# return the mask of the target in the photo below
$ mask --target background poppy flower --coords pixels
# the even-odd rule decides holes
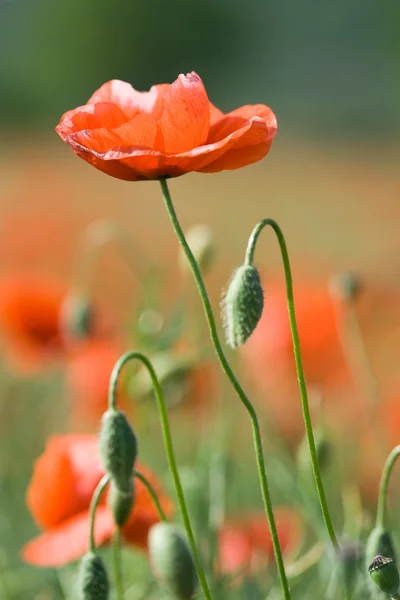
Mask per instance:
[[[104,472],[101,464],[97,435],[64,434],[50,438],[44,452],[35,463],[33,476],[27,491],[27,504],[36,522],[46,531],[26,544],[22,552],[23,559],[27,562],[39,566],[54,567],[64,565],[79,558],[88,550],[90,517],[89,508],[92,495]],[[122,529],[122,535],[126,542],[142,549],[146,549],[148,529],[160,519],[150,496],[143,484],[138,479],[135,483],[136,494],[134,507],[126,525]],[[96,514],[95,541],[99,546],[110,540],[115,528],[110,510],[106,504],[106,494],[104,494]],[[153,473],[139,464],[138,468],[151,482],[158,494],[165,512],[169,516],[172,511],[172,505]]]
[[[273,558],[273,548],[270,531],[264,513],[253,513],[244,517],[228,520],[219,533],[219,550],[220,570],[225,573],[235,573],[242,570],[257,570],[257,568],[263,568],[268,561]],[[276,521],[280,543],[284,554],[293,551],[299,543],[301,534],[301,528],[299,518],[292,510],[279,506],[275,511]]]
[[[60,329],[60,310],[66,291],[66,287],[56,279],[43,275],[22,273],[5,276],[0,282],[0,328],[3,344],[3,350],[12,365],[24,372],[31,372],[36,370],[48,361],[63,352],[65,348]]]
[[[117,80],[109,81],[93,94],[87,104],[64,114],[56,130],[64,141],[69,144],[76,154],[100,170],[117,178],[132,181],[179,176],[191,171],[214,172],[239,168],[260,160],[267,154],[277,130],[277,121],[271,109],[264,105],[246,105],[225,115],[210,103],[202,81],[195,72],[185,75],[180,74],[175,83],[154,85],[149,92],[138,92],[128,83]]]

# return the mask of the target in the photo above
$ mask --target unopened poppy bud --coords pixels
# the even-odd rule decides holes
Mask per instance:
[[[377,555],[373,560],[368,569],[371,578],[375,584],[379,587],[381,591],[393,597],[399,597],[398,593],[400,582],[399,574],[395,564],[392,558]]]
[[[79,596],[80,600],[108,600],[109,596],[109,583],[107,573],[102,559],[97,555],[89,551],[82,559],[80,564],[78,584]]]
[[[187,232],[186,237],[187,242],[203,274],[207,273],[212,265],[215,255],[215,240],[211,229],[206,225],[198,225],[193,227]],[[185,275],[189,270],[189,264],[186,256],[182,249],[180,249],[179,258],[179,264],[182,271]]]
[[[332,453],[332,445],[325,431],[322,427],[317,427],[314,432],[314,439],[318,461],[321,472],[327,469],[331,461]],[[297,456],[297,461],[298,471],[305,477],[312,477],[313,472],[312,463],[307,437],[304,437],[298,449]]]
[[[62,331],[67,338],[75,339],[78,338],[86,338],[92,333],[93,325],[93,311],[92,306],[88,299],[83,295],[76,292],[71,292],[66,295],[61,308],[60,322]]]
[[[162,582],[166,584],[177,599],[182,600],[188,600],[192,598],[196,590],[197,584],[197,576],[195,567],[191,552],[186,539],[179,526],[169,523],[162,522],[155,525],[151,528],[148,538],[149,557],[154,573]]]
[[[123,491],[118,488],[112,480],[108,500],[108,501],[115,523],[118,527],[122,527],[126,522],[130,515],[134,501],[134,482],[131,478],[129,490]]]
[[[261,317],[264,304],[264,298],[260,280],[259,274],[256,268],[250,265],[242,265],[235,272],[230,283],[222,305],[223,311],[223,320],[225,328],[227,343],[233,348],[237,348],[243,345],[254,331]]]
[[[350,301],[357,298],[362,290],[362,283],[360,279],[356,274],[347,272],[335,274],[331,279],[329,285],[330,291],[332,295],[342,301]]]
[[[395,564],[397,559],[392,536],[389,531],[380,526],[376,526],[371,532],[367,540],[365,550],[366,566],[368,567],[375,556],[379,555],[391,558]]]
[[[103,465],[106,472],[110,474],[116,485],[120,490],[128,492],[130,488],[133,468],[137,455],[137,439],[126,417],[120,410],[110,409],[103,414],[100,435],[100,449]]]

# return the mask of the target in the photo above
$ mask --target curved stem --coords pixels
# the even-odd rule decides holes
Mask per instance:
[[[119,372],[125,363],[129,360],[139,360],[147,370],[150,376],[160,416],[163,438],[169,466],[172,476],[175,488],[176,494],[184,525],[187,534],[196,568],[203,591],[207,600],[212,600],[212,596],[207,581],[195,540],[185,500],[174,452],[171,432],[170,430],[166,402],[157,375],[151,362],[144,354],[136,351],[129,351],[121,357],[114,368],[110,384],[110,402],[110,406],[116,406],[111,404],[115,399],[115,391]]]
[[[143,474],[136,470],[134,470],[133,475],[143,483],[147,489],[151,497],[159,515],[161,521],[168,521],[164,511],[158,498],[157,494],[149,481]]]
[[[110,379],[108,397],[108,401],[109,409],[117,410],[117,390],[119,377],[122,370],[126,363],[133,359],[138,358],[138,353],[130,351],[128,351],[119,358],[114,367]]]
[[[210,336],[216,353],[223,370],[231,382],[234,389],[248,412],[251,421],[255,451],[262,495],[272,539],[276,563],[285,600],[289,600],[291,597],[276,526],[268,483],[263,453],[260,428],[256,412],[252,404],[246,395],[232,370],[226,357],[219,339],[216,324],[211,305],[199,267],[187,242],[174,208],[166,180],[160,179],[164,202],[170,218],[173,228],[190,264],[204,308],[208,324]]]
[[[400,454],[400,444],[392,450],[387,459],[382,474],[380,484],[377,509],[376,526],[384,528],[386,524],[387,508],[387,498],[389,482],[393,468]]]
[[[74,261],[72,280],[77,289],[86,293],[92,289],[94,278],[96,265],[100,252],[104,246],[112,242],[117,242],[116,246],[123,251],[127,262],[135,276],[141,266],[141,261],[135,260],[135,256],[142,257],[143,253],[140,248],[136,248],[129,233],[117,223],[106,219],[100,219],[90,224],[83,233]]]
[[[251,265],[253,261],[257,240],[264,227],[269,226],[273,229],[279,243],[285,275],[287,302],[297,376],[302,404],[302,409],[307,439],[311,457],[314,476],[323,517],[328,534],[332,544],[337,551],[338,543],[329,511],[318,461],[310,413],[307,390],[304,374],[299,337],[295,312],[292,277],[289,257],[286,242],[282,231],[277,223],[272,219],[267,218],[258,223],[250,236],[246,252],[245,263]]]
[[[96,551],[95,536],[95,514],[102,494],[106,486],[109,482],[110,478],[110,474],[105,474],[100,481],[97,486],[91,500],[90,509],[90,532],[89,536],[90,544],[90,551],[95,554]]]
[[[117,528],[113,536],[112,545],[113,562],[114,576],[114,580],[116,591],[116,600],[124,600],[123,579],[122,573],[121,554],[121,535],[120,528]]]

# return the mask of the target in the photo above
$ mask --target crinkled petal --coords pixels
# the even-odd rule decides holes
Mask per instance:
[[[112,80],[107,82],[94,93],[89,100],[87,104],[94,104],[106,102],[111,103],[117,106],[124,112],[129,120],[138,114],[143,113],[151,115],[157,120],[161,115],[164,105],[163,96],[165,92],[170,86],[170,84],[161,84],[153,86],[148,92],[141,92],[134,89],[129,83],[118,80]]]
[[[130,119],[117,105],[107,102],[95,104],[88,104],[67,112],[63,115],[58,126],[56,127],[56,131],[65,142],[66,136],[80,131],[89,130],[99,130],[116,128]]]
[[[38,536],[26,544],[22,551],[22,557],[25,562],[42,567],[60,567],[79,559],[88,551],[89,545],[90,516],[88,510],[63,522],[56,527]],[[95,543],[99,546],[109,541],[114,530],[113,518],[108,508],[104,506],[99,506],[96,511],[95,530]]]
[[[101,153],[120,148],[135,146],[142,148],[153,148],[158,129],[157,125],[152,116],[144,114],[139,114],[131,120],[113,129],[88,129],[74,133],[69,136],[70,140],[89,150],[92,150]]]
[[[185,75],[181,75],[166,91],[163,98],[164,108],[162,115],[158,122],[160,126],[162,138],[155,148],[167,154],[174,154],[188,151],[204,144],[207,139],[210,123],[210,112],[207,94],[201,79],[195,72]]]

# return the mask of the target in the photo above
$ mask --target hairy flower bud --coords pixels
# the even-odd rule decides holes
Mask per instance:
[[[197,582],[197,576],[191,552],[186,539],[180,528],[176,525],[169,523],[162,522],[155,525],[150,529],[148,540],[150,562],[154,572],[161,582],[165,583],[173,594],[179,600],[188,600],[192,598],[196,590]]]
[[[100,434],[100,448],[101,456],[104,468],[111,476],[116,486],[122,491],[129,492],[131,485],[133,467],[137,456],[137,439],[125,415],[120,411],[112,408],[106,411],[103,416]]]
[[[212,265],[215,255],[215,240],[211,229],[206,225],[196,225],[189,230],[186,234],[186,239],[191,250],[203,274],[207,273]],[[179,264],[182,272],[185,274],[190,271],[188,261],[186,256],[182,249],[180,249],[179,256]]]
[[[131,512],[133,506],[135,494],[134,491],[134,482],[132,478],[130,481],[130,487],[127,491],[123,491],[118,488],[112,480],[108,499],[108,503],[112,512],[115,524],[119,527],[122,527],[126,522]]]
[[[61,330],[67,338],[76,339],[88,337],[92,332],[93,328],[93,309],[88,299],[83,295],[73,291],[71,291],[65,298],[62,305],[60,319]]]
[[[80,600],[108,600],[109,596],[109,583],[107,573],[102,559],[97,555],[89,551],[81,560],[79,572],[78,586],[79,596]]]
[[[399,590],[400,580],[398,571],[394,562],[391,558],[378,555],[373,560],[371,564],[369,565],[368,570],[372,580],[378,586],[382,592],[391,596],[397,595]]]
[[[261,286],[259,274],[256,268],[250,265],[242,265],[235,271],[222,304],[223,316],[227,342],[232,348],[237,348],[243,345],[254,331],[261,317],[263,309],[264,303],[263,291]]]

